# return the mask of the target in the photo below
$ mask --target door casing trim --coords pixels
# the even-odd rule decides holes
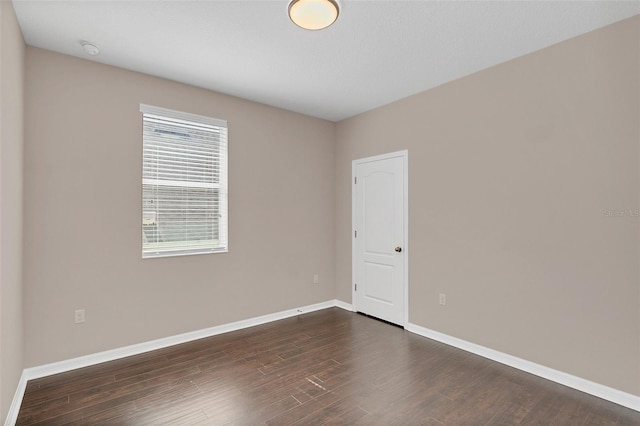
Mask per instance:
[[[356,270],[355,266],[356,256],[356,246],[354,242],[354,237],[356,218],[356,200],[354,188],[354,183],[356,175],[356,165],[399,157],[403,159],[403,177],[404,181],[403,190],[403,223],[403,250],[405,254],[403,258],[404,266],[403,282],[404,290],[404,303],[403,324],[399,324],[405,329],[409,323],[409,243],[408,230],[409,226],[408,215],[409,180],[408,165],[408,150],[402,150],[358,159],[352,161],[351,193],[352,203],[352,221],[351,234],[352,256],[351,269],[352,267],[352,281],[351,285],[352,295],[352,304],[354,311],[357,311],[355,284],[356,282]]]

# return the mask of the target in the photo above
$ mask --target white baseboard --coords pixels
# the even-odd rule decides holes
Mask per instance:
[[[355,312],[353,305],[339,300],[335,300],[335,306],[342,309],[352,312]]]
[[[5,421],[5,426],[11,426],[15,425],[20,409],[23,398],[25,392],[28,379],[27,379],[24,370],[21,376],[15,393]]]
[[[406,330],[414,333],[492,360],[552,381],[578,390],[626,407],[640,412],[640,397],[566,373],[479,345],[432,330],[414,324],[408,323]]]
[[[119,348],[35,367],[27,368],[23,372],[5,422],[5,426],[11,426],[15,424],[28,381],[101,363],[110,361],[200,339],[259,325],[307,313],[341,305],[348,306],[343,302],[335,300],[330,300],[324,302],[239,321],[209,328],[195,331]]]
[[[44,365],[25,369],[22,374],[5,422],[5,426],[13,426],[16,421],[28,381],[39,378],[130,356],[171,346],[271,322],[332,307],[337,307],[352,312],[354,311],[353,305],[337,299],[226,324],[111,350]],[[541,377],[593,395],[640,412],[640,397],[630,394],[525,360],[410,323],[404,328],[408,331],[464,350]]]
[[[192,341],[263,324],[335,306],[335,302],[331,300],[325,302],[265,315],[209,328],[181,334],[133,345],[53,363],[25,369],[27,380],[30,380],[118,359]]]

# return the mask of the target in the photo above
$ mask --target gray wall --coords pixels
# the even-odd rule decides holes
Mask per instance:
[[[334,153],[335,127],[333,123],[137,73],[27,47],[25,178],[25,349],[27,367],[53,362],[333,299],[335,291],[334,274]],[[141,153],[142,123],[138,104],[142,103],[229,120],[229,253],[141,260]],[[86,308],[86,324],[74,325],[74,309]],[[313,274],[320,274],[320,284],[313,284]]]
[[[24,59],[25,45],[10,1],[0,1],[0,420],[5,418],[16,390],[23,367],[23,314],[22,291],[22,234],[23,212],[23,101],[24,77]]]
[[[403,149],[409,150],[409,316],[410,322],[640,396],[639,193],[639,88],[640,16],[613,25],[486,70],[337,124],[336,167],[336,266],[337,298],[351,302],[351,163],[353,159]],[[447,293],[447,306],[438,306],[439,292]]]

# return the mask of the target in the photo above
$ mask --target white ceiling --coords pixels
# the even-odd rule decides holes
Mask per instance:
[[[174,80],[321,118],[338,121],[623,19],[640,13],[640,1],[343,1],[338,22],[327,29],[315,32],[302,30],[290,22],[286,13],[289,0],[227,1],[183,1],[13,0],[16,13],[27,44],[54,51]],[[86,56],[79,40],[88,40],[98,45],[102,51],[95,57]]]

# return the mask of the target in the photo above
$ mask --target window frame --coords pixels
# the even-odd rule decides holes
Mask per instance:
[[[141,191],[141,209],[140,213],[141,247],[142,258],[147,259],[191,255],[225,253],[229,251],[228,228],[228,121],[219,119],[145,104],[140,104],[142,132]],[[145,185],[153,185],[153,181],[157,182],[164,181],[167,187],[178,188],[195,188],[200,187],[217,189],[218,215],[218,223],[217,227],[218,245],[211,244],[207,245],[193,244],[182,247],[176,247],[179,243],[172,247],[163,250],[157,246],[153,249],[145,248],[145,222],[149,211],[145,206]],[[200,128],[211,128],[213,132],[219,132],[217,144],[218,156],[218,184],[202,184],[196,182],[162,179],[145,179],[145,166],[149,165],[145,157],[145,149],[147,142],[145,130],[145,123],[147,119],[157,119],[191,124]],[[214,229],[216,220],[212,219],[205,224],[210,224]],[[155,208],[154,217],[159,215],[159,209]],[[216,156],[212,154],[211,161],[215,163]],[[216,198],[212,194],[211,201]]]

